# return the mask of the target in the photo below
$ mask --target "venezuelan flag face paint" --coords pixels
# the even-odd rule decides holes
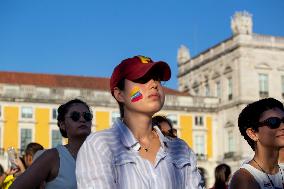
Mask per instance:
[[[143,97],[142,93],[140,92],[140,88],[136,86],[134,87],[133,88],[130,93],[131,98],[131,102],[136,102],[142,99]]]

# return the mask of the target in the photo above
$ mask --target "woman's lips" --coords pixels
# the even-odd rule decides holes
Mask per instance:
[[[89,127],[85,124],[83,124],[78,127],[80,128],[84,128]]]
[[[160,98],[160,97],[159,93],[154,93],[152,94],[151,94],[147,97],[150,98],[154,98],[155,99]]]

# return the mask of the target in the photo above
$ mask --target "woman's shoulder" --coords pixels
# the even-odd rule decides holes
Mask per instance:
[[[252,189],[250,188],[258,189],[260,188],[258,184],[251,173],[246,169],[242,168],[241,168],[234,173],[230,182],[230,189],[237,189],[241,188],[246,189]]]
[[[196,158],[195,154],[187,144],[186,142],[181,139],[177,138],[175,138],[165,143],[168,148],[168,152],[170,156],[174,163],[178,167],[182,167],[187,164],[192,166],[195,165],[196,165]]]
[[[179,138],[171,138],[166,140],[166,144],[171,151],[176,151],[190,153],[192,152],[191,148],[189,147],[185,141]]]
[[[119,144],[120,139],[117,132],[115,132],[115,129],[111,128],[110,129],[106,129],[101,131],[97,131],[90,134],[86,139],[81,148],[86,150],[89,149],[97,150],[99,151],[104,149],[105,150],[111,149],[117,147],[117,144]],[[83,149],[82,151],[84,151]]]
[[[48,160],[54,159],[59,157],[58,152],[56,148],[50,148],[52,149],[47,149],[40,152],[38,153],[40,153],[36,158],[35,160],[41,159]]]
[[[33,164],[40,166],[41,164],[44,167],[46,167],[45,165],[49,165],[48,167],[51,168],[55,165],[57,165],[57,163],[59,160],[59,154],[56,148],[50,148],[52,149],[47,149],[42,152],[42,154],[41,154],[33,160]]]
[[[98,140],[106,140],[110,138],[115,138],[115,133],[114,128],[110,128],[108,129],[107,129],[99,131],[92,132],[86,139],[86,142],[90,142]]]

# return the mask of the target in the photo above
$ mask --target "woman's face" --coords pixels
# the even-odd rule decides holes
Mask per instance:
[[[168,136],[170,136],[172,132],[172,129],[170,125],[165,121],[159,123],[161,132],[165,135]]]
[[[284,123],[281,122],[279,128],[272,129],[267,126],[269,124],[263,124],[263,126],[258,128],[258,132],[256,133],[258,137],[257,145],[259,145],[271,148],[275,148],[280,149],[278,148],[284,147]],[[284,112],[278,108],[273,108],[275,109],[271,109],[264,112],[262,114],[260,117],[259,122],[262,122],[270,118],[274,117],[282,119],[284,116]]]
[[[145,82],[141,83],[135,82],[125,79],[125,87],[123,91],[122,90],[123,96],[123,101],[125,108],[126,111],[131,111],[142,112],[147,114],[151,116],[155,113],[159,111],[162,107],[163,106],[165,97],[163,89],[160,82],[153,79],[151,79]]]
[[[61,126],[66,131],[68,138],[81,137],[85,137],[89,135],[91,131],[92,120],[90,120],[90,112],[86,106],[84,104],[80,103],[76,103],[72,105],[71,106],[65,116],[65,120]]]

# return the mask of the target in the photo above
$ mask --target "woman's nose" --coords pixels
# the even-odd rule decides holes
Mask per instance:
[[[150,86],[150,88],[157,88],[158,86],[158,82],[157,84],[158,81],[153,80],[155,79],[150,79],[148,83]]]

